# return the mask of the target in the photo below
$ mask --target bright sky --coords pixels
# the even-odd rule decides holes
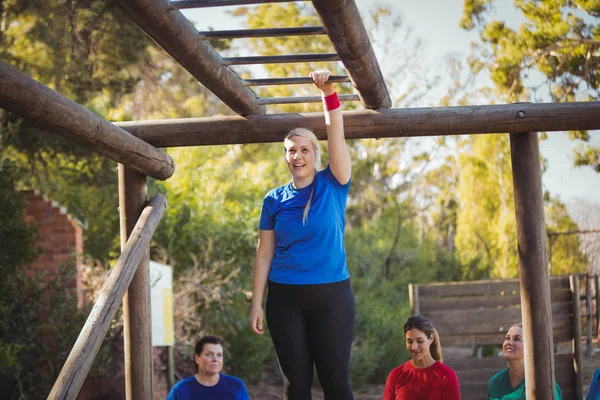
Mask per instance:
[[[464,60],[469,55],[470,43],[479,40],[477,31],[468,32],[459,28],[458,24],[462,14],[462,0],[384,0],[376,2],[371,0],[355,0],[362,15],[367,15],[368,10],[380,5],[397,10],[405,17],[405,21],[413,30],[415,36],[423,40],[429,58],[436,65],[446,65],[447,56],[451,55]],[[542,141],[540,147],[542,155],[548,159],[548,168],[543,177],[544,188],[554,195],[559,195],[562,201],[567,202],[580,198],[595,202],[600,202],[600,174],[595,173],[591,167],[574,168],[572,152],[575,144],[568,140],[567,134],[562,132],[550,132],[548,140]],[[199,30],[205,30],[211,27],[216,30],[235,29],[243,28],[241,18],[234,18],[228,13],[236,7],[223,7],[191,10],[184,10],[184,14],[194,22]],[[524,19],[512,5],[512,1],[497,0],[496,18],[506,21],[509,26],[516,28]],[[594,143],[600,146],[600,131],[592,131],[591,135]]]

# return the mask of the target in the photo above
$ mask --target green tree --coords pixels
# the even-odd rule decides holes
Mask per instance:
[[[553,101],[599,100],[600,78],[600,3],[596,0],[514,0],[514,5],[521,13],[525,20],[518,29],[511,28],[506,22],[488,19],[495,1],[491,0],[464,0],[463,17],[460,22],[461,27],[469,30],[478,27],[481,42],[471,60],[472,69],[476,72],[485,69],[490,72],[490,77],[508,100],[517,101],[527,97],[526,88],[526,78],[536,72],[546,79],[541,85],[532,87],[534,91],[543,86],[548,88]],[[600,148],[591,143],[588,131],[570,132],[571,138],[582,142],[575,152],[575,165],[589,165],[600,173]]]
[[[506,278],[516,276],[518,269],[518,261],[515,247],[516,239],[516,228],[509,142],[507,135],[481,135],[468,137],[463,144],[464,148],[459,156],[460,174],[458,189],[459,201],[461,205],[457,218],[456,248],[463,263],[468,266],[476,266],[474,270],[464,270],[464,278],[482,278],[491,277]]]

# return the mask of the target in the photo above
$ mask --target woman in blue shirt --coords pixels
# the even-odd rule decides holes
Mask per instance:
[[[333,84],[327,81],[330,75],[329,71],[313,71],[311,76],[316,87],[322,91],[329,155],[329,166],[320,171],[320,150],[317,138],[311,131],[301,128],[291,131],[284,140],[285,157],[292,176],[292,182],[272,190],[265,197],[261,213],[259,237],[255,260],[252,308],[249,319],[252,331],[263,334],[263,295],[268,284],[266,316],[271,336],[286,383],[289,400],[310,400],[313,371],[315,366],[326,399],[349,400],[353,399],[348,377],[348,371],[355,316],[355,301],[350,285],[344,245],[345,212],[351,177],[351,161],[344,135],[342,112]]]
[[[223,342],[221,338],[214,336],[203,336],[196,344],[195,348],[194,361],[197,367],[197,373],[181,381],[174,385],[169,394],[167,400],[250,400],[245,386],[241,380],[235,377],[226,375],[220,373],[223,366]]]

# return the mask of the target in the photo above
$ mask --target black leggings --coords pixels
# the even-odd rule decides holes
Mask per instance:
[[[280,284],[269,281],[268,297],[266,308],[266,317],[271,337],[274,344],[281,368],[289,384],[288,391],[288,400],[310,400],[313,375],[313,363],[316,368],[319,380],[323,389],[326,400],[353,400],[353,395],[349,384],[348,373],[355,318],[355,303],[349,280],[327,284],[299,285]]]

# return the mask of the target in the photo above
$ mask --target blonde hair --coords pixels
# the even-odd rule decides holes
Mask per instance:
[[[284,141],[292,138],[297,136],[305,138],[310,140],[313,149],[315,153],[315,159],[314,168],[315,174],[319,170],[321,163],[321,156],[320,145],[316,136],[313,132],[305,128],[295,128],[286,135]],[[309,199],[305,207],[303,214],[303,225],[305,225],[308,218],[308,214],[311,207],[312,200],[314,193],[314,185],[310,194]],[[284,145],[284,150],[287,151],[287,150]]]

